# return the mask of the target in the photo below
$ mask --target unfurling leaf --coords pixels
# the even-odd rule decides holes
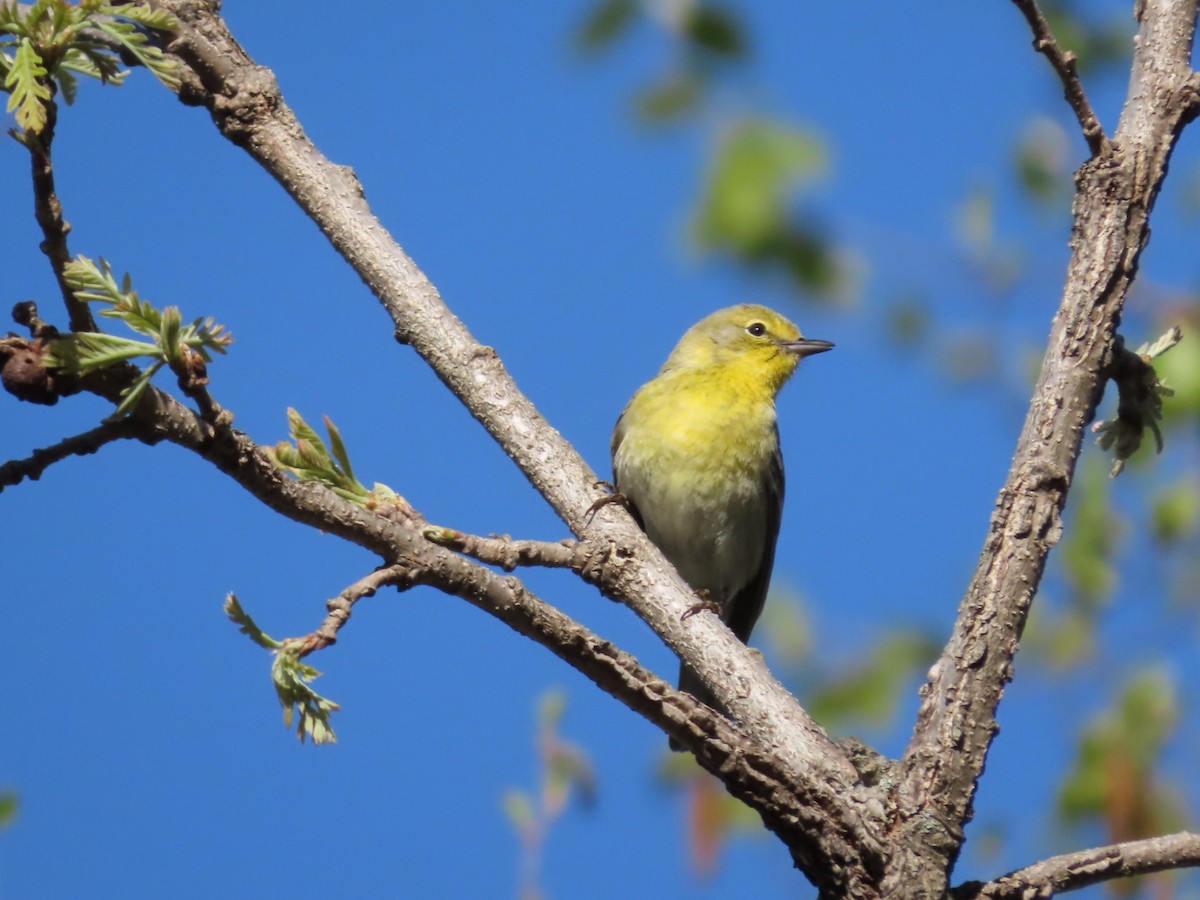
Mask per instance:
[[[335,743],[336,736],[330,723],[331,714],[341,708],[338,704],[316,693],[309,682],[320,676],[321,672],[299,659],[299,642],[275,640],[263,631],[241,605],[236,595],[230,593],[223,604],[226,614],[254,643],[273,652],[272,678],[279,701],[283,709],[285,727],[291,728],[298,715],[297,734],[302,742],[310,738],[314,744]]]

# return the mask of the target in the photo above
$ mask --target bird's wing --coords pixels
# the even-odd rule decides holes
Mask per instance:
[[[743,643],[747,643],[751,632],[762,611],[771,579],[776,543],[780,528],[785,486],[783,461],[776,427],[775,440],[775,450],[763,477],[763,488],[767,501],[766,506],[767,524],[761,562],[753,578],[732,599],[726,609],[727,615],[726,624]]]

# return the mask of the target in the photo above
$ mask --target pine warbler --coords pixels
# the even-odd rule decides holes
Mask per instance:
[[[721,618],[741,641],[746,643],[764,605],[771,574],[784,494],[784,474],[776,420],[775,397],[804,357],[832,349],[830,342],[804,338],[794,323],[770,309],[756,305],[739,305],[713,313],[688,330],[656,376],[636,392],[616,423],[612,443],[614,482],[641,526],[691,587],[718,607]],[[717,704],[694,672],[683,665],[678,686],[712,707]]]

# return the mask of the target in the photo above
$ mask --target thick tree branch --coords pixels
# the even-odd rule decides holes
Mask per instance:
[[[270,508],[291,519],[341,537],[383,557],[386,566],[349,587],[328,603],[330,613],[321,627],[301,641],[306,653],[333,642],[355,602],[385,584],[430,585],[470,602],[545,647],[668,734],[700,745],[699,764],[724,781],[731,792],[761,812],[765,824],[789,846],[799,866],[814,860],[833,861],[826,884],[850,891],[864,873],[882,869],[881,849],[835,787],[815,778],[796,791],[790,769],[776,756],[765,753],[729,721],[644,668],[634,659],[531,593],[518,579],[495,572],[427,539],[424,520],[410,510],[369,510],[341,497],[321,484],[292,480],[273,464],[267,451],[224,422],[214,423],[151,387],[126,418],[89,439],[82,436],[70,442],[101,441],[111,432],[152,444],[165,440],[200,455]],[[595,545],[591,553],[575,550],[575,567],[600,579],[604,570],[622,565],[623,557]],[[84,380],[83,387],[116,401],[121,390],[103,371]]]
[[[155,5],[172,11],[183,24],[169,48],[185,68],[181,100],[207,106],[222,134],[248,151],[287,190],[370,287],[392,317],[398,339],[412,346],[492,435],[574,532],[628,550],[629,555],[597,582],[606,593],[629,604],[673,649],[703,672],[721,671],[710,687],[747,733],[782,756],[794,785],[826,783],[848,790],[858,777],[842,752],[757,659],[713,616],[684,617],[694,602],[693,594],[625,512],[610,507],[600,510],[589,527],[586,513],[598,496],[596,475],[518,389],[492,348],[481,345],[446,307],[434,286],[380,225],[365,201],[363,188],[349,169],[331,164],[314,147],[287,106],[270,71],[254,65],[209,4],[198,0],[156,0]]]
[[[1108,140],[1086,94],[1076,68],[1076,55],[1070,51],[1063,51],[1054,36],[1049,24],[1035,0],[1013,0],[1028,22],[1034,35],[1033,48],[1046,56],[1063,84],[1066,99],[1075,113],[1093,157],[1106,153],[1108,149]]]
[[[1144,5],[1128,96],[1116,136],[1108,151],[1088,162],[1078,173],[1070,260],[1066,285],[1029,410],[978,566],[962,603],[953,633],[922,692],[922,703],[897,786],[897,838],[926,844],[927,860],[892,870],[898,886],[943,855],[952,864],[963,841],[963,827],[971,817],[973,796],[997,727],[995,712],[1013,669],[1013,657],[1049,552],[1061,534],[1063,509],[1087,424],[1093,416],[1113,361],[1113,343],[1126,294],[1149,236],[1148,219],[1179,132],[1197,113],[1197,92],[1189,61],[1196,19],[1196,0],[1149,0]]]
[[[1055,894],[1079,889],[1115,879],[1139,876],[1167,870],[1200,865],[1200,833],[1181,832],[1175,834],[1117,844],[1053,857],[986,883],[972,882],[961,885],[952,892],[953,900],[974,900],[986,898],[1001,900],[1024,900],[1031,897],[1048,898]]]

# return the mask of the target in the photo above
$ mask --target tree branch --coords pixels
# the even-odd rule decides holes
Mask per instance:
[[[974,900],[986,898],[1001,900],[1024,900],[1031,897],[1048,898],[1057,893],[1066,892],[1117,879],[1145,875],[1167,870],[1200,865],[1200,833],[1181,832],[1175,834],[1117,844],[1053,857],[986,883],[968,882],[954,889],[951,896],[956,900]]]
[[[1113,342],[1126,295],[1149,235],[1149,214],[1167,170],[1167,163],[1182,128],[1196,116],[1197,91],[1189,60],[1196,19],[1196,0],[1147,0],[1144,10],[1128,95],[1115,140],[1078,172],[1068,277],[1033,397],[1006,481],[1000,493],[977,569],[961,605],[954,631],[921,694],[922,702],[895,791],[898,839],[924,845],[925,864],[915,858],[893,870],[888,885],[899,886],[942,856],[951,864],[957,858],[986,756],[998,729],[995,716],[1004,688],[1013,675],[1013,658],[1049,552],[1062,532],[1062,513],[1087,424],[1092,419],[1113,360]]]
[[[47,122],[40,133],[23,132],[18,137],[30,152],[34,193],[35,217],[44,237],[40,246],[50,263],[69,317],[71,331],[96,331],[96,322],[88,305],[75,297],[64,276],[65,266],[71,259],[67,241],[71,226],[65,221],[61,203],[57,194],[53,161],[51,152],[57,121],[57,104],[52,101],[46,103]],[[48,87],[53,91],[54,83],[48,83]]]
[[[424,537],[425,520],[406,509],[397,515],[362,508],[319,483],[294,481],[273,464],[267,450],[224,422],[214,423],[151,386],[124,420],[63,444],[101,441],[111,433],[153,444],[166,440],[201,456],[273,510],[289,518],[343,538],[382,556],[385,567],[351,585],[328,603],[330,613],[321,627],[301,641],[305,654],[333,642],[355,602],[384,584],[429,585],[472,603],[549,650],[672,737],[700,745],[697,757],[702,766],[725,782],[730,792],[758,810],[766,825],[788,845],[799,864],[814,859],[834,861],[828,881],[847,874],[850,880],[882,866],[879,846],[833,786],[815,778],[795,789],[791,770],[779,757],[766,753],[724,717],[677,690],[622,651],[534,595],[516,578],[499,574]],[[601,571],[622,561],[593,544],[591,552],[576,551],[576,566],[602,580]],[[103,370],[82,380],[82,387],[114,401],[121,390]]]
[[[338,633],[351,617],[353,607],[360,599],[373,596],[383,586],[396,586],[402,590],[413,585],[412,571],[407,567],[401,565],[381,566],[381,567],[348,586],[326,602],[328,613],[321,626],[304,637],[286,639],[284,643],[301,658],[332,645],[336,643]]]
[[[509,572],[520,566],[540,566],[552,568],[571,568],[581,573],[586,569],[585,562],[594,554],[595,548],[590,543],[566,540],[556,543],[531,540],[516,540],[506,536],[486,538],[439,526],[428,526],[423,529],[424,536],[429,540],[482,562],[498,566]]]
[[[1034,35],[1033,46],[1035,50],[1045,55],[1063,84],[1066,99],[1075,113],[1094,158],[1108,152],[1108,140],[1086,94],[1076,68],[1076,55],[1070,51],[1063,51],[1058,44],[1048,23],[1035,0],[1012,0],[1026,18]]]
[[[181,101],[207,106],[223,135],[249,152],[292,195],[380,300],[393,319],[398,340],[413,347],[502,447],[574,532],[621,549],[620,564],[608,567],[597,583],[605,593],[626,603],[700,673],[709,672],[714,695],[761,746],[774,748],[786,764],[790,782],[815,789],[818,779],[848,792],[858,777],[844,754],[771,675],[760,658],[747,650],[715,616],[684,616],[694,602],[694,595],[626,513],[611,507],[601,509],[589,527],[587,512],[598,497],[597,477],[562,436],[549,425],[517,387],[492,348],[480,344],[445,305],[433,284],[383,229],[366,202],[363,188],[348,168],[331,164],[312,144],[284,100],[271,73],[251,61],[209,3],[194,0],[155,0],[154,5],[173,12],[182,23],[169,49],[183,64]]]
[[[139,429],[126,420],[103,424],[86,432],[66,438],[49,447],[36,450],[27,458],[8,461],[0,466],[0,491],[9,486],[15,486],[25,479],[37,480],[50,465],[71,456],[93,454],[112,441],[135,438],[144,439]]]

